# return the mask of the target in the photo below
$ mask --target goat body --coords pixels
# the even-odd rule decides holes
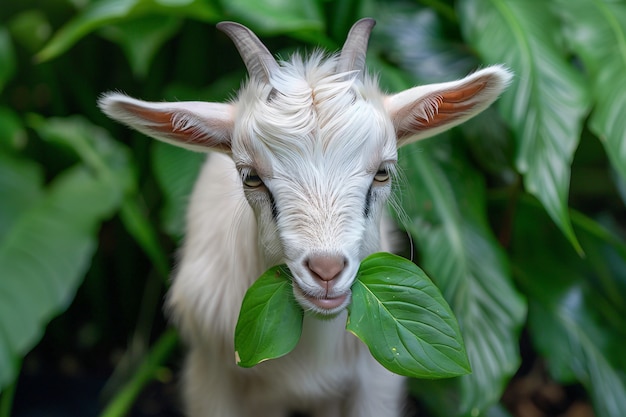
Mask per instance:
[[[400,417],[405,393],[403,378],[386,370],[372,358],[366,346],[344,329],[350,292],[360,261],[367,255],[387,248],[380,230],[386,202],[389,195],[399,146],[433,135],[465,121],[490,105],[510,81],[510,73],[500,66],[486,68],[458,81],[413,88],[393,95],[382,94],[375,80],[365,73],[365,51],[374,20],[363,19],[354,25],[339,55],[326,56],[318,51],[305,59],[295,54],[289,61],[277,63],[256,36],[245,27],[228,21],[217,26],[235,42],[251,77],[232,103],[179,102],[175,103],[149,103],[112,92],[103,96],[98,104],[107,115],[157,139],[197,151],[211,151],[195,185],[188,210],[186,239],[168,298],[168,308],[189,349],[183,379],[185,408],[189,417],[285,417],[292,411],[303,411],[315,417]],[[243,296],[253,281],[269,267],[285,262],[292,272],[294,296],[306,312],[301,339],[295,349],[287,355],[244,370],[235,364],[234,331]]]

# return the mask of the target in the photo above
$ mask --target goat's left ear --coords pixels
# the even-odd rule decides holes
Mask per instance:
[[[467,120],[481,112],[494,102],[506,87],[512,78],[512,73],[503,67],[499,66],[491,66],[457,81],[415,87],[385,98],[385,107],[392,120],[396,133],[399,147],[415,141],[429,137],[449,129]]]
[[[233,105],[229,104],[204,102],[148,102],[135,99],[119,93],[109,93],[104,95],[99,99],[98,104],[101,110],[110,117],[156,139],[181,147],[196,151],[204,152],[214,150],[229,153],[231,148],[231,140],[234,123],[233,114]]]

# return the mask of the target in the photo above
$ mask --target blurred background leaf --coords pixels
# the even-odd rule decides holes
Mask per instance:
[[[580,137],[583,122],[589,107],[586,86],[580,73],[569,64],[560,44],[560,34],[552,29],[559,26],[548,2],[537,1],[519,2],[508,0],[464,0],[459,2],[462,27],[471,44],[476,48],[487,63],[503,63],[512,69],[516,75],[512,84],[500,101],[500,108],[517,137],[516,168],[523,174],[526,190],[537,197],[577,250],[581,250],[570,223],[567,207],[571,163]]]
[[[519,367],[518,335],[525,316],[525,302],[513,286],[506,257],[488,226],[486,208],[484,204],[485,185],[476,171],[469,167],[462,153],[454,150],[454,142],[441,138],[402,151],[400,158],[404,174],[408,179],[401,205],[411,223],[405,224],[417,243],[422,259],[421,265],[443,291],[459,320],[473,372],[469,375],[453,379],[443,384],[429,381],[416,381],[412,384],[414,393],[427,404],[433,414],[442,416],[465,415],[481,410],[498,401],[509,379]]]
[[[42,335],[43,324],[69,304],[89,265],[89,260],[97,246],[96,227],[102,219],[111,214],[115,205],[119,203],[119,194],[115,184],[92,175],[84,167],[78,166],[60,175],[40,199],[29,207],[22,207],[17,218],[12,221],[0,244],[0,263],[4,279],[0,281],[1,295],[0,311],[2,334],[0,345],[0,371],[0,383],[5,385],[15,377],[17,359],[26,353]],[[36,186],[31,184],[26,185],[32,189]]]
[[[626,5],[622,2],[615,2],[600,0],[592,2],[581,0],[571,2],[555,1],[554,9],[564,22],[563,33],[565,39],[584,65],[586,74],[591,83],[592,98],[595,106],[590,120],[590,128],[602,141],[614,168],[622,178],[626,178],[626,80],[622,75],[626,69]],[[586,16],[582,20],[579,16]]]

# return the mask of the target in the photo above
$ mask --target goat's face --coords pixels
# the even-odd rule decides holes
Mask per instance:
[[[458,81],[412,88],[393,95],[383,95],[374,81],[365,74],[365,51],[373,20],[363,19],[354,25],[340,54],[326,59],[319,52],[304,61],[298,56],[279,65],[255,35],[245,27],[229,22],[218,26],[233,39],[248,68],[250,79],[240,92],[237,100],[229,104],[196,102],[152,103],[133,99],[117,93],[109,93],[98,102],[106,114],[155,138],[193,150],[215,150],[230,154],[241,177],[243,191],[257,218],[261,251],[268,266],[286,262],[294,277],[294,294],[302,306],[319,314],[335,314],[345,308],[350,301],[350,290],[360,262],[367,255],[379,250],[379,223],[390,189],[399,146],[439,133],[466,120],[485,109],[495,100],[511,78],[507,70],[497,66],[484,69]]]
[[[385,112],[383,98],[377,89],[366,86],[354,77],[337,77],[333,60],[324,62],[317,55],[308,66],[313,69],[307,74],[303,65],[287,65],[282,68],[280,88],[251,83],[240,93],[232,142],[232,157],[241,175],[244,192],[258,219],[261,250],[269,264],[286,263],[294,276],[294,295],[305,309],[324,314],[332,314],[344,308],[350,301],[350,290],[361,259],[379,249],[379,220],[391,186],[391,178],[397,159],[396,135],[391,120]]]

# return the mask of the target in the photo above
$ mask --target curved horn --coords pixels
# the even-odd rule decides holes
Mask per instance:
[[[246,27],[236,22],[219,22],[216,27],[227,35],[234,43],[247,68],[249,74],[251,78],[257,78],[269,83],[272,73],[278,68],[278,64],[270,52],[254,33]]]
[[[347,38],[342,49],[337,67],[337,72],[359,71],[360,77],[365,69],[365,60],[366,52],[371,31],[376,23],[374,19],[370,18],[363,18],[355,23],[348,34]]]

